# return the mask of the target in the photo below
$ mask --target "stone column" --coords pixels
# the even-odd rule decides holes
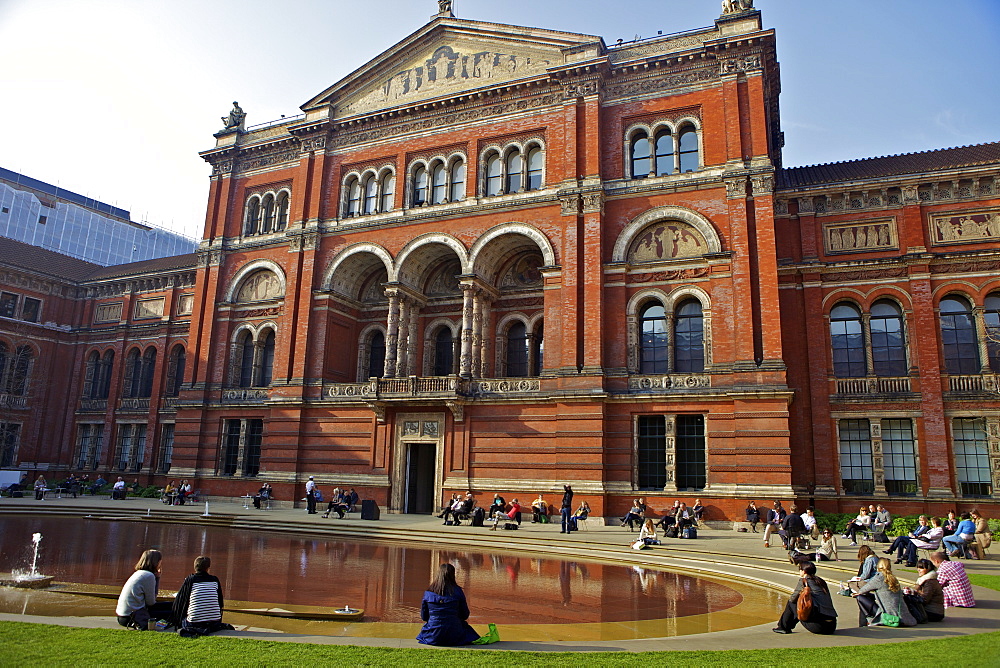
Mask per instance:
[[[246,447],[248,423],[248,420],[240,420],[240,428],[236,463],[233,475],[235,477],[242,476],[244,468],[246,455]]]
[[[403,377],[407,376],[408,370],[408,358],[410,334],[410,317],[411,301],[407,295],[399,295],[399,302],[398,331],[397,339],[396,370],[397,377]]]
[[[674,316],[673,305],[665,305],[665,326],[667,342],[666,356],[667,370],[668,373],[673,373],[675,369],[674,360],[675,331],[674,330]]]
[[[463,316],[461,338],[460,363],[460,376],[466,378],[471,376],[474,317],[474,307],[476,288],[471,283],[460,285],[463,292]]]
[[[470,368],[471,375],[474,377],[481,377],[483,365],[482,359],[483,343],[483,322],[484,296],[481,292],[477,292],[473,300],[472,335],[471,353],[472,357]]]
[[[406,371],[406,375],[420,375],[416,369],[417,353],[420,339],[418,333],[419,315],[422,304],[411,298],[410,301],[408,335],[408,349]]]
[[[988,341],[988,333],[985,320],[985,306],[977,306],[973,308],[974,322],[977,336],[979,353],[981,365],[981,374],[991,374],[989,358]]]
[[[886,493],[884,477],[884,456],[882,442],[881,425],[880,418],[876,417],[869,417],[871,441],[874,487],[874,496],[884,497]]]
[[[400,308],[399,301],[399,291],[393,288],[385,290],[389,301],[387,325],[386,350],[384,372],[384,378],[394,378],[396,374],[399,319]]]
[[[677,489],[676,478],[676,415],[665,415],[666,483],[664,487],[664,492],[672,493],[676,493]]]

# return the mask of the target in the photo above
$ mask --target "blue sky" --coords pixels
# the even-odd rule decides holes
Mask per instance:
[[[234,99],[239,100],[252,124],[295,114],[301,104],[424,24],[436,10],[436,0],[133,0],[0,0],[0,165],[130,209],[134,218],[200,237],[205,215],[209,168],[196,153],[214,145],[213,135]],[[766,27],[776,28],[782,79],[782,126],[786,135],[785,166],[797,166],[1000,140],[1000,1],[756,0]],[[607,43],[709,26],[721,12],[718,0],[541,0],[526,4],[489,0],[454,0],[460,17],[600,35]]]

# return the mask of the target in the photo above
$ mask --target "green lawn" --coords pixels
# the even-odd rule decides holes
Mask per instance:
[[[83,629],[13,622],[0,622],[0,666],[53,666],[126,665],[131,668],[145,666],[177,666],[181,668],[232,666],[465,666],[474,661],[477,668],[517,666],[572,666],[589,665],[634,667],[638,665],[690,666],[694,667],[744,665],[751,666],[855,666],[896,668],[942,662],[951,668],[1000,666],[1000,631],[969,636],[845,648],[662,652],[636,653],[550,653],[493,651],[486,649],[441,650],[437,649],[388,649],[348,646],[313,645],[238,638],[210,637],[189,640],[170,633],[139,633],[122,630]]]

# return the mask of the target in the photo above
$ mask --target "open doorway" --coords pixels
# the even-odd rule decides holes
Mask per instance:
[[[434,508],[435,490],[435,472],[437,443],[406,443],[406,472],[405,503],[404,512],[411,514],[428,514],[433,512]]]

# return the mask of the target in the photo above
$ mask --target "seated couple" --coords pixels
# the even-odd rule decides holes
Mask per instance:
[[[333,492],[326,511],[321,517],[328,518],[332,510],[337,513],[339,518],[343,519],[349,510],[357,503],[357,495],[352,489],[350,493],[345,493],[339,488],[335,488]],[[352,494],[355,496],[352,503]]]
[[[444,524],[460,525],[460,518],[470,515],[475,505],[475,500],[470,490],[463,499],[459,494],[453,494],[450,502],[445,505],[442,513],[436,516],[445,520]],[[447,519],[450,514],[452,519]]]
[[[506,511],[502,509],[495,509],[492,516],[493,524],[490,530],[496,530],[500,521],[514,521],[520,524],[521,506],[517,498],[513,498],[510,504],[510,509]]]
[[[907,536],[898,536],[888,548],[882,552],[887,555],[891,555],[895,552],[897,556],[894,564],[902,564],[905,559],[906,566],[912,568],[917,567],[917,549],[937,550],[940,545],[944,532],[940,518],[932,518],[929,526],[927,516],[921,515],[918,519],[918,527]]]

